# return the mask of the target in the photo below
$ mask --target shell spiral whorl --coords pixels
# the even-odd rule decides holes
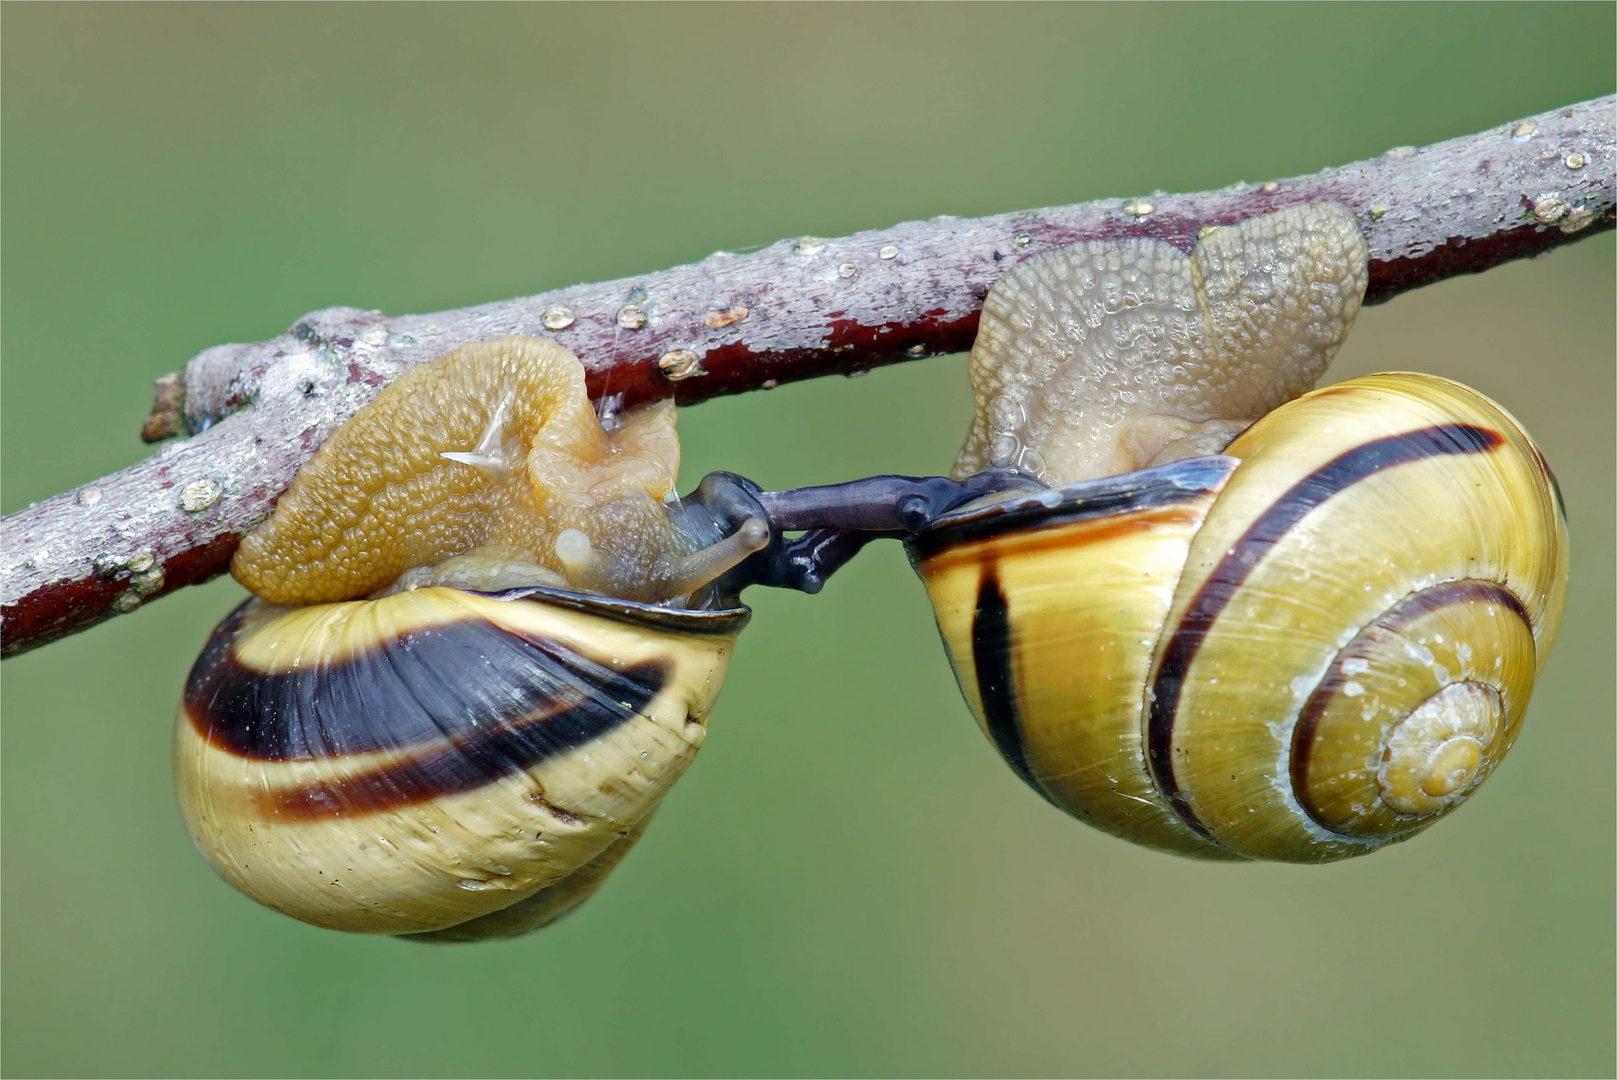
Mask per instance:
[[[993,512],[969,511],[944,517],[910,543],[967,700],[1004,756],[1044,797],[1101,828],[1159,848],[1200,856],[1323,861],[1361,854],[1420,831],[1462,802],[1511,746],[1560,619],[1567,571],[1566,531],[1554,482],[1537,450],[1511,417],[1481,394],[1434,376],[1396,374],[1367,377],[1316,391],[1271,413],[1230,445],[1225,454],[1060,489],[1046,520],[995,529]]]

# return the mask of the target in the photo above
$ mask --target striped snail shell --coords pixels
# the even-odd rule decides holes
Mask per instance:
[[[1283,405],[1239,436],[1224,453],[966,507],[939,517],[907,541],[963,693],[980,725],[1013,769],[1046,800],[1101,829],[1149,846],[1192,856],[1320,862],[1363,854],[1423,830],[1464,801],[1515,742],[1534,682],[1548,657],[1564,602],[1568,565],[1566,528],[1555,482],[1538,450],[1510,415],[1474,390],[1432,376],[1386,373],[1330,386]]]
[[[690,763],[705,738],[707,718],[748,610],[680,611],[535,586],[487,594],[431,587],[364,601],[287,608],[250,599],[216,628],[188,680],[174,738],[176,788],[186,827],[216,870],[241,891],[297,919],[335,929],[399,934],[458,928],[458,937],[508,936],[553,920],[554,913],[528,903],[526,923],[511,909],[541,892],[596,883],[633,843],[660,798]]]
[[[174,731],[175,782],[183,819],[200,851],[226,880],[258,901],[308,923],[343,930],[464,940],[520,934],[552,922],[584,900],[639,837],[657,804],[699,749],[737,635],[750,617],[724,576],[771,541],[743,486],[706,483],[699,499],[665,506],[679,462],[671,405],[662,403],[602,425],[587,399],[580,361],[549,342],[509,339],[467,347],[401,375],[330,438],[289,487],[272,518],[245,538],[231,569],[255,594],[214,629],[186,684]]]

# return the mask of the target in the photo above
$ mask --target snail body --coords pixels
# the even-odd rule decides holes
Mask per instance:
[[[748,612],[721,579],[771,540],[743,485],[707,485],[710,500],[667,506],[679,458],[671,405],[663,402],[602,427],[587,399],[579,361],[549,342],[508,339],[465,348],[401,376],[330,438],[290,487],[271,519],[245,538],[231,569],[256,594],[217,626],[190,674],[175,724],[174,773],[183,818],[199,850],[227,881],[262,903],[304,921],[335,929],[468,940],[535,930],[582,903],[628,849],[704,740],[708,715]]]
[[[545,584],[648,602],[675,600],[712,581],[768,541],[751,528],[709,544],[667,512],[680,459],[674,405],[665,400],[601,423],[587,394],[582,363],[552,341],[508,338],[471,345],[403,373],[330,437],[296,476],[271,517],[245,536],[232,562],[232,574],[260,599],[291,605],[355,599],[390,588],[413,588],[432,583]]]
[[[1535,447],[1511,417],[1477,392],[1428,375],[1380,375],[1328,387],[1273,411],[1229,445],[1224,454],[979,505],[940,516],[908,541],[964,695],[984,730],[1017,773],[1050,802],[1103,829],[1156,848],[1202,857],[1325,861],[1357,855],[1415,834],[1461,803],[1492,770],[1516,738],[1533,684],[1550,650],[1566,594],[1566,532],[1552,477]]]
[[[969,367],[975,401],[974,419],[951,475],[961,480],[989,468],[1013,469],[1051,486],[1120,474],[1184,457],[1213,454],[1258,418],[1314,386],[1342,344],[1361,305],[1368,280],[1368,249],[1352,212],[1337,203],[1302,204],[1227,226],[1205,229],[1189,255],[1166,241],[1147,238],[1083,242],[1024,260],[997,281],[986,297]]]

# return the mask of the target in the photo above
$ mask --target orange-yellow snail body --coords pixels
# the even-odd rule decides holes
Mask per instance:
[[[402,375],[329,439],[284,495],[273,517],[244,539],[232,572],[256,594],[214,630],[186,685],[175,731],[174,769],[182,815],[198,847],[225,879],[255,899],[302,920],[335,929],[465,939],[519,933],[549,923],[581,902],[637,838],[661,798],[698,750],[737,635],[750,615],[721,579],[771,540],[764,522],[722,506],[666,505],[679,461],[670,403],[627,414],[605,431],[584,393],[582,365],[551,343],[511,338],[468,347]]]

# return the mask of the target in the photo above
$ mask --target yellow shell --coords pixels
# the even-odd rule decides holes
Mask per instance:
[[[547,927],[569,915],[593,895],[643,835],[657,812],[654,806],[630,829],[587,863],[560,880],[507,907],[445,929],[409,935],[413,940],[443,942],[472,942],[521,936]]]
[[[370,600],[286,608],[251,599],[217,627],[190,675],[175,727],[174,768],[181,813],[200,851],[229,882],[256,900],[303,921],[340,930],[393,934],[432,932],[457,940],[518,933],[544,925],[582,902],[634,841],[660,799],[696,754],[747,608],[687,612],[533,586],[496,595],[427,587]]]
[[[1566,529],[1553,478],[1537,449],[1512,418],[1482,394],[1424,374],[1387,374],[1330,386],[1282,406],[1241,435],[1221,457],[1197,459],[948,514],[908,542],[962,689],[979,722],[1014,768],[1049,801],[1102,829],[1153,847],[1200,857],[1325,861],[1361,854],[1420,831],[1460,803],[1493,769],[1516,738],[1535,678],[1547,658],[1563,606],[1568,566]]]

